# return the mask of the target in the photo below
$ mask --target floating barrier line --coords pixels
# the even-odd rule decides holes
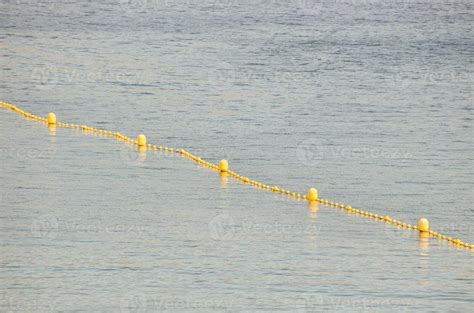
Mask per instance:
[[[418,225],[412,225],[395,219],[386,215],[385,216],[355,208],[350,205],[336,202],[327,199],[319,198],[317,189],[311,188],[304,194],[274,186],[268,185],[238,174],[230,170],[228,164],[227,160],[223,160],[217,165],[207,161],[183,149],[177,149],[170,147],[156,145],[147,143],[146,138],[143,134],[139,135],[136,140],[130,138],[120,133],[88,126],[70,123],[57,122],[55,113],[49,113],[47,118],[34,115],[19,108],[17,106],[0,101],[0,105],[13,111],[27,118],[49,125],[49,126],[80,129],[85,132],[95,133],[101,135],[115,138],[122,141],[136,146],[141,150],[149,149],[154,150],[166,151],[179,154],[197,163],[219,172],[222,175],[229,175],[235,179],[260,189],[289,196],[299,200],[305,200],[312,204],[320,203],[329,206],[345,210],[348,212],[387,223],[402,229],[419,231],[421,236],[429,236],[446,241],[458,247],[474,250],[474,245],[463,242],[459,239],[455,239],[451,237],[441,234],[430,229],[428,220],[424,218],[419,219]]]

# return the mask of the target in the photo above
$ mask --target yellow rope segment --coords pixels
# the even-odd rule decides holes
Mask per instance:
[[[390,217],[354,208],[350,205],[336,202],[326,199],[319,198],[315,187],[309,190],[308,195],[292,191],[275,186],[268,185],[238,174],[228,169],[228,164],[226,160],[222,160],[218,165],[209,162],[183,149],[176,149],[171,147],[161,146],[146,143],[146,137],[143,135],[139,135],[136,140],[130,138],[120,133],[78,124],[57,122],[55,113],[49,113],[46,118],[34,115],[21,109],[14,105],[0,101],[0,105],[28,118],[49,125],[54,125],[58,127],[73,128],[81,129],[86,132],[90,132],[116,138],[127,143],[152,150],[159,150],[171,152],[179,154],[197,163],[230,176],[245,183],[253,186],[259,189],[283,194],[299,200],[304,200],[310,202],[318,202],[324,205],[342,209],[348,212],[374,219],[390,224],[403,229],[419,231],[428,235],[448,242],[458,247],[474,250],[474,245],[462,241],[430,230],[428,221],[424,218],[420,219],[418,225],[413,225],[394,219]]]

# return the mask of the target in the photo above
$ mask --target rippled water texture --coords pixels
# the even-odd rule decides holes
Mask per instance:
[[[429,218],[432,229],[474,244],[473,185],[473,3],[467,0],[279,1],[72,1],[24,1],[2,1],[0,5],[1,99],[40,116],[54,111],[60,120],[118,131],[133,138],[143,132],[151,143],[185,149],[214,163],[225,157],[235,172],[269,184],[303,192],[314,185],[321,196],[414,224],[421,217]],[[150,151],[139,153],[124,143],[70,129],[51,129],[1,108],[0,113],[0,270],[1,286],[0,311],[71,312],[231,311],[236,312],[273,311],[301,312],[420,311],[470,311],[474,305],[472,250],[462,249],[437,239],[419,237],[418,233],[321,205],[315,208],[303,202],[250,187],[175,155]]]

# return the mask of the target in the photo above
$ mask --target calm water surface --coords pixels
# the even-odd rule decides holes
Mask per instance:
[[[184,148],[215,163],[226,157],[235,171],[261,181],[302,192],[315,185],[321,196],[412,223],[425,215],[434,230],[474,243],[473,187],[473,2],[460,0],[357,1],[104,1],[0,1],[0,98],[39,115],[54,111],[60,120],[119,131],[131,137],[143,132],[151,143]],[[2,109],[0,113],[0,258],[1,312],[140,312],[168,311],[233,312],[277,311],[296,312],[470,311],[474,306],[474,252],[325,206],[310,209],[307,204],[255,189],[219,175],[178,156],[154,152],[140,153],[114,140],[67,129],[52,130]]]

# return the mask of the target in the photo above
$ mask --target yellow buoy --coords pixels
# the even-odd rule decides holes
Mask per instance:
[[[141,134],[137,137],[137,144],[138,146],[142,146],[146,147],[146,139],[145,135]]]
[[[48,124],[52,125],[56,124],[56,115],[53,113],[48,113],[47,118]]]
[[[318,192],[316,188],[310,188],[308,191],[308,200],[311,201],[317,201],[318,199]]]
[[[228,170],[228,161],[223,159],[219,163],[219,167],[218,167],[221,172],[227,172]]]
[[[421,218],[418,222],[418,228],[420,232],[429,232],[429,221],[425,218]]]

